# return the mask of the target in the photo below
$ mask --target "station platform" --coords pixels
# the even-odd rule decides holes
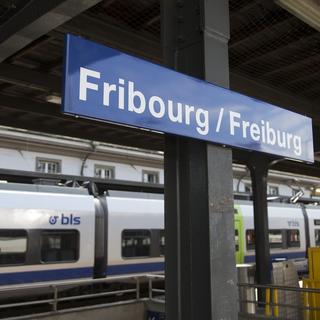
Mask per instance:
[[[59,284],[37,284],[22,286],[0,287],[0,315],[0,319],[15,320],[32,320],[36,319],[51,320],[85,320],[89,319],[96,320],[110,319],[115,320],[165,320],[165,304],[164,275],[147,274],[136,276],[127,276],[99,279],[76,281],[65,281]],[[238,276],[239,280],[238,315],[238,320],[251,319],[304,320],[319,320],[320,308],[316,302],[320,300],[320,289],[315,287],[300,287],[298,280],[296,285],[291,281],[296,281],[291,270],[290,262],[284,262],[274,267],[274,278],[279,282],[267,285],[258,285],[254,283],[251,266],[238,268]],[[2,299],[11,295],[14,297],[13,301]],[[47,292],[37,298],[40,292]],[[279,279],[285,280],[280,284]],[[17,297],[24,297],[22,298],[17,301]]]

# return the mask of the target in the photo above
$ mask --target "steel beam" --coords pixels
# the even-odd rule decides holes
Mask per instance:
[[[32,0],[16,14],[16,15],[0,26],[0,62],[11,56],[35,40],[84,11],[102,1],[100,0],[53,0],[49,1],[37,0]]]
[[[154,184],[139,182],[124,180],[104,179],[91,177],[57,174],[50,174],[38,172],[32,172],[28,171],[16,170],[4,169],[0,168],[0,180],[6,180],[9,182],[28,183],[32,183],[36,180],[49,180],[58,182],[75,181],[81,183],[89,181],[96,184],[101,193],[108,190],[116,190],[138,192],[152,193],[163,194],[164,190],[164,186],[161,184]]]
[[[252,153],[247,164],[251,174],[252,186],[254,219],[255,241],[255,254],[256,270],[255,274],[257,284],[271,284],[271,264],[269,244],[268,212],[267,201],[267,183],[268,169],[271,162],[268,159],[264,154]],[[260,297],[263,296],[261,293]]]
[[[232,157],[231,150],[192,139],[166,136],[164,165],[165,169],[165,218],[166,240],[166,314],[167,320],[230,319],[237,319],[237,293],[234,248],[233,196],[232,191]],[[222,86],[228,87],[228,55],[229,21],[228,2],[223,0],[196,0],[183,2],[179,1],[162,0],[162,30],[165,64],[177,70],[212,82]]]
[[[320,124],[320,120],[316,111],[318,108],[318,104],[310,101],[299,98],[291,94],[275,88],[269,86],[260,81],[256,81],[245,76],[232,72],[230,75],[230,86],[232,90],[239,92],[244,94],[267,102],[287,109],[295,112],[302,113],[310,117],[312,117],[315,123]]]
[[[281,67],[276,68],[263,74],[263,77],[268,77],[273,78],[273,76],[277,77],[278,74],[290,74],[290,73],[294,75],[293,76],[297,75],[294,73],[299,69],[305,72],[306,68],[309,68],[315,65],[317,66],[319,65],[320,55],[311,55],[309,56],[304,58],[288,64],[284,65]]]
[[[257,55],[253,54],[252,57],[244,56],[240,59],[239,60],[238,58],[239,62],[236,67],[238,68],[239,66],[243,68],[248,65],[254,65],[262,60],[268,58],[266,57],[272,56],[278,58],[280,57],[281,53],[286,52],[288,52],[290,48],[292,48],[298,50],[297,48],[301,48],[299,47],[308,43],[309,43],[315,47],[314,43],[316,43],[311,40],[317,39],[319,33],[315,32],[313,33],[308,35],[304,37],[302,37],[294,41],[288,43],[284,42],[276,48],[271,47],[273,46],[266,47],[269,48],[262,53],[263,54]],[[283,66],[287,65],[286,59],[285,61],[284,59]],[[293,55],[294,53],[294,49],[292,53]]]
[[[254,219],[255,241],[255,261],[256,265],[255,276],[257,284],[271,284],[271,264],[269,244],[268,216],[267,195],[267,181],[268,171],[271,165],[275,163],[281,163],[284,162],[275,157],[269,157],[264,154],[255,152],[251,153],[237,150],[235,153],[237,160],[241,160],[241,163],[246,164],[250,172],[252,184],[252,192]],[[264,290],[259,292],[259,301],[264,302]]]
[[[10,64],[4,63],[0,63],[0,81],[6,82],[12,84],[32,88],[39,90],[48,91],[52,93],[60,93],[62,84],[61,78],[56,76],[26,68]]]
[[[296,20],[296,18],[295,17],[291,17],[287,18],[285,16],[282,20],[275,22],[272,20],[269,21],[264,24],[261,24],[260,28],[255,29],[255,31],[252,35],[248,36],[245,36],[247,32],[240,33],[240,36],[233,41],[232,41],[230,45],[230,49],[235,50],[240,46],[247,43],[251,43],[251,44],[255,42],[255,39],[261,39],[264,34],[267,34],[271,32],[275,32],[280,33],[281,28],[285,30],[284,32],[287,32],[288,28],[291,26],[292,22]],[[244,30],[247,30],[248,26],[245,26]],[[256,5],[258,5],[254,2],[251,3]],[[249,47],[248,45],[247,48]]]
[[[59,27],[57,30],[63,33],[70,32],[76,34],[81,34],[81,36],[89,38],[102,44],[111,46],[117,49],[124,51],[129,52],[156,62],[162,62],[161,42],[157,38],[144,36],[117,26],[114,22],[107,19],[102,20],[98,20],[88,15],[84,14],[74,19]]]
[[[93,140],[138,147],[146,149],[157,150],[163,149],[162,143],[162,139],[159,138],[159,134],[149,131],[144,132],[148,137],[154,139],[149,143],[145,142],[141,130],[125,127],[117,125],[64,115],[60,111],[60,106],[52,103],[44,103],[38,101],[4,95],[0,95],[0,110],[1,114],[0,121],[0,125],[11,126],[36,131],[41,131],[49,133],[58,134]],[[95,132],[89,132],[85,129],[88,125],[95,128]],[[118,135],[109,136],[108,132],[118,132]],[[44,117],[47,118],[49,125],[42,120],[38,120]],[[128,138],[123,138],[126,134]]]

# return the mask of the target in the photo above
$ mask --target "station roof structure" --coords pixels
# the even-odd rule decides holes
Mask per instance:
[[[163,63],[160,28],[161,23],[160,0],[2,0],[0,7],[0,125],[10,126],[119,144],[156,150],[163,150],[164,144],[163,134],[66,116],[60,112],[59,99],[61,95],[62,80],[64,35],[69,32],[159,64]],[[310,18],[310,12],[320,12],[320,5],[318,0],[230,0],[230,40],[229,44],[230,84],[231,89],[311,117],[313,121],[315,152],[316,159],[320,159],[320,17],[316,15]],[[287,166],[287,171],[297,170],[301,173],[320,176],[320,167],[317,161],[313,166]],[[279,167],[286,168],[284,163]]]

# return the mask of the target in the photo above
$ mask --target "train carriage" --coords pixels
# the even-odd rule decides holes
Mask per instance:
[[[95,233],[94,204],[91,198],[85,190],[73,190],[67,194],[61,192],[62,190],[57,187],[50,187],[41,188],[32,186],[20,191],[14,190],[0,190],[0,281],[0,285],[47,281],[54,281],[79,278],[92,278],[93,274],[94,256],[93,246]]]
[[[165,236],[164,231],[164,199],[152,199],[136,195],[105,195],[94,197],[86,188],[73,188],[50,186],[12,184],[8,183],[0,185],[0,285],[6,285],[39,282],[54,282],[72,279],[100,278],[113,276],[164,271]],[[294,260],[300,272],[305,272],[307,268],[306,250],[308,246],[320,246],[320,211],[317,207],[289,204],[269,203],[269,236],[271,260]],[[248,201],[235,201],[235,227],[236,263],[255,263],[255,241],[252,203]]]
[[[293,260],[296,265],[299,272],[304,272],[307,270],[306,247],[306,224],[301,205],[276,203],[269,203],[268,208],[268,214],[270,254],[272,261]],[[253,207],[251,202],[239,201],[236,205],[236,209],[235,222],[237,231],[237,221],[241,221],[238,228],[239,237],[238,242],[241,242],[241,246],[239,246],[237,260],[238,263],[253,263],[255,260],[255,240],[253,216]]]

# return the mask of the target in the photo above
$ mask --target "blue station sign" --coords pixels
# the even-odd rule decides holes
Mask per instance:
[[[147,129],[204,140],[220,144],[253,150],[309,162],[314,160],[312,125],[311,119],[301,115],[186,75],[174,71],[115,50],[68,34],[66,44],[63,108],[63,112],[68,114]]]

